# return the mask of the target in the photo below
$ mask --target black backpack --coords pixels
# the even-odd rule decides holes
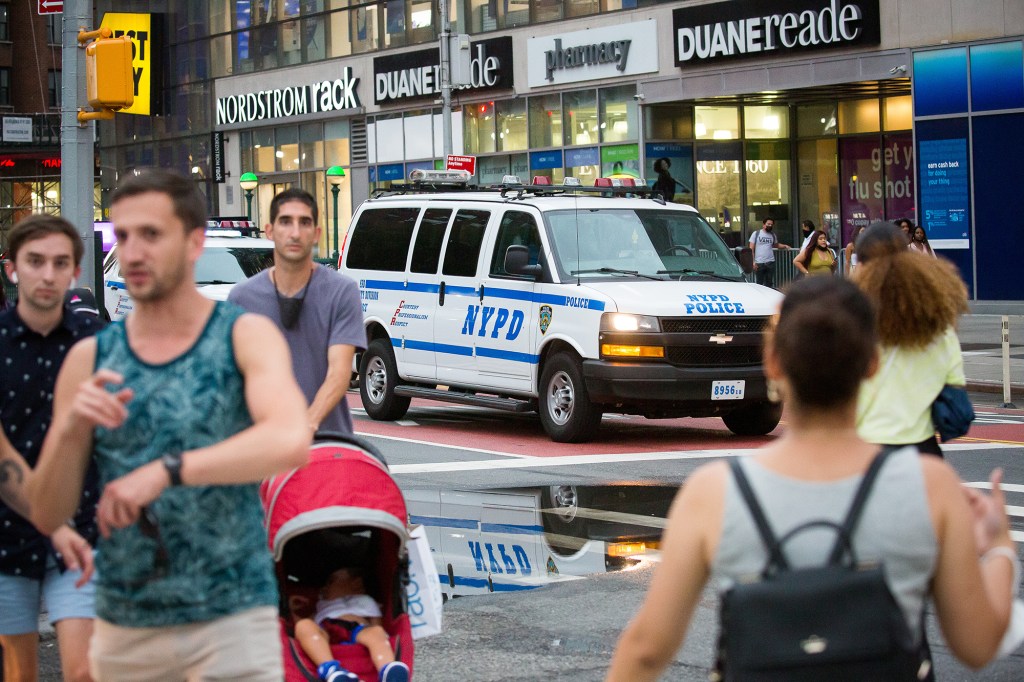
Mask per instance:
[[[873,483],[890,450],[879,452],[863,477],[842,525],[822,519],[803,523],[777,540],[738,462],[731,461],[733,475],[767,549],[769,559],[756,582],[738,582],[724,593],[721,604],[721,628],[716,666],[712,679],[731,681],[811,681],[916,680],[929,678],[930,664],[925,653],[923,616],[917,644],[900,608],[885,582],[884,569],[879,563],[859,565],[851,541],[862,510]],[[838,536],[827,563],[819,567],[791,569],[781,547],[795,535],[813,527],[833,528]]]

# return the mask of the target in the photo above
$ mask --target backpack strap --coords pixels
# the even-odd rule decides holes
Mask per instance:
[[[731,459],[729,464],[740,493],[749,510],[763,542],[769,554],[768,565],[780,570],[789,570],[789,565],[773,532],[761,506],[758,501],[738,459]]]
[[[888,457],[896,448],[891,446],[887,446],[882,448],[874,458],[864,475],[860,484],[856,491],[842,526],[842,532],[836,541],[829,558],[829,564],[834,564],[838,562],[847,548],[846,543],[852,544],[852,539],[861,515],[864,506],[879,472]]]

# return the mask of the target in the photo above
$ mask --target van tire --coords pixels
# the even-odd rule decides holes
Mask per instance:
[[[597,435],[602,417],[602,411],[591,402],[582,374],[581,364],[575,355],[567,352],[558,352],[545,363],[541,376],[538,406],[543,429],[554,442],[580,443],[590,441]]]
[[[587,542],[588,520],[585,516],[579,515],[579,510],[589,505],[589,496],[582,489],[572,485],[555,485],[544,488],[542,493],[543,503],[542,523],[548,545],[554,554],[561,556],[571,556],[577,554]]]
[[[363,408],[372,419],[383,421],[392,421],[404,417],[410,405],[411,398],[406,396],[396,396],[394,392],[399,380],[396,363],[389,338],[373,340],[362,355],[360,366],[360,378],[359,387]]]
[[[735,435],[744,436],[757,436],[766,435],[775,429],[781,420],[782,408],[781,403],[774,403],[765,401],[743,406],[722,416],[723,422]]]

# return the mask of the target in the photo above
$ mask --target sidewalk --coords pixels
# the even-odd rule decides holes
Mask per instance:
[[[1000,311],[988,312],[987,308],[972,306],[972,313],[963,316],[960,321],[959,336],[962,350],[968,391],[1001,394],[1003,393],[1003,372],[1001,314],[1009,314],[1011,400],[1020,403],[1024,403],[1024,304],[1009,304]]]

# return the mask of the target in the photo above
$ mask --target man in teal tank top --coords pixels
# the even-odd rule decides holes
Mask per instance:
[[[100,680],[165,680],[210,679],[280,680],[283,676],[277,620],[277,591],[257,490],[261,478],[305,463],[309,444],[305,401],[294,379],[285,339],[269,320],[203,297],[194,285],[194,269],[205,238],[205,202],[193,182],[162,170],[131,175],[111,195],[111,215],[126,284],[136,305],[127,318],[71,349],[56,383],[53,419],[30,490],[32,521],[45,533],[53,530],[73,514],[90,456],[96,459],[103,488],[96,514],[101,534],[97,549],[96,629],[90,646],[91,673]]]

